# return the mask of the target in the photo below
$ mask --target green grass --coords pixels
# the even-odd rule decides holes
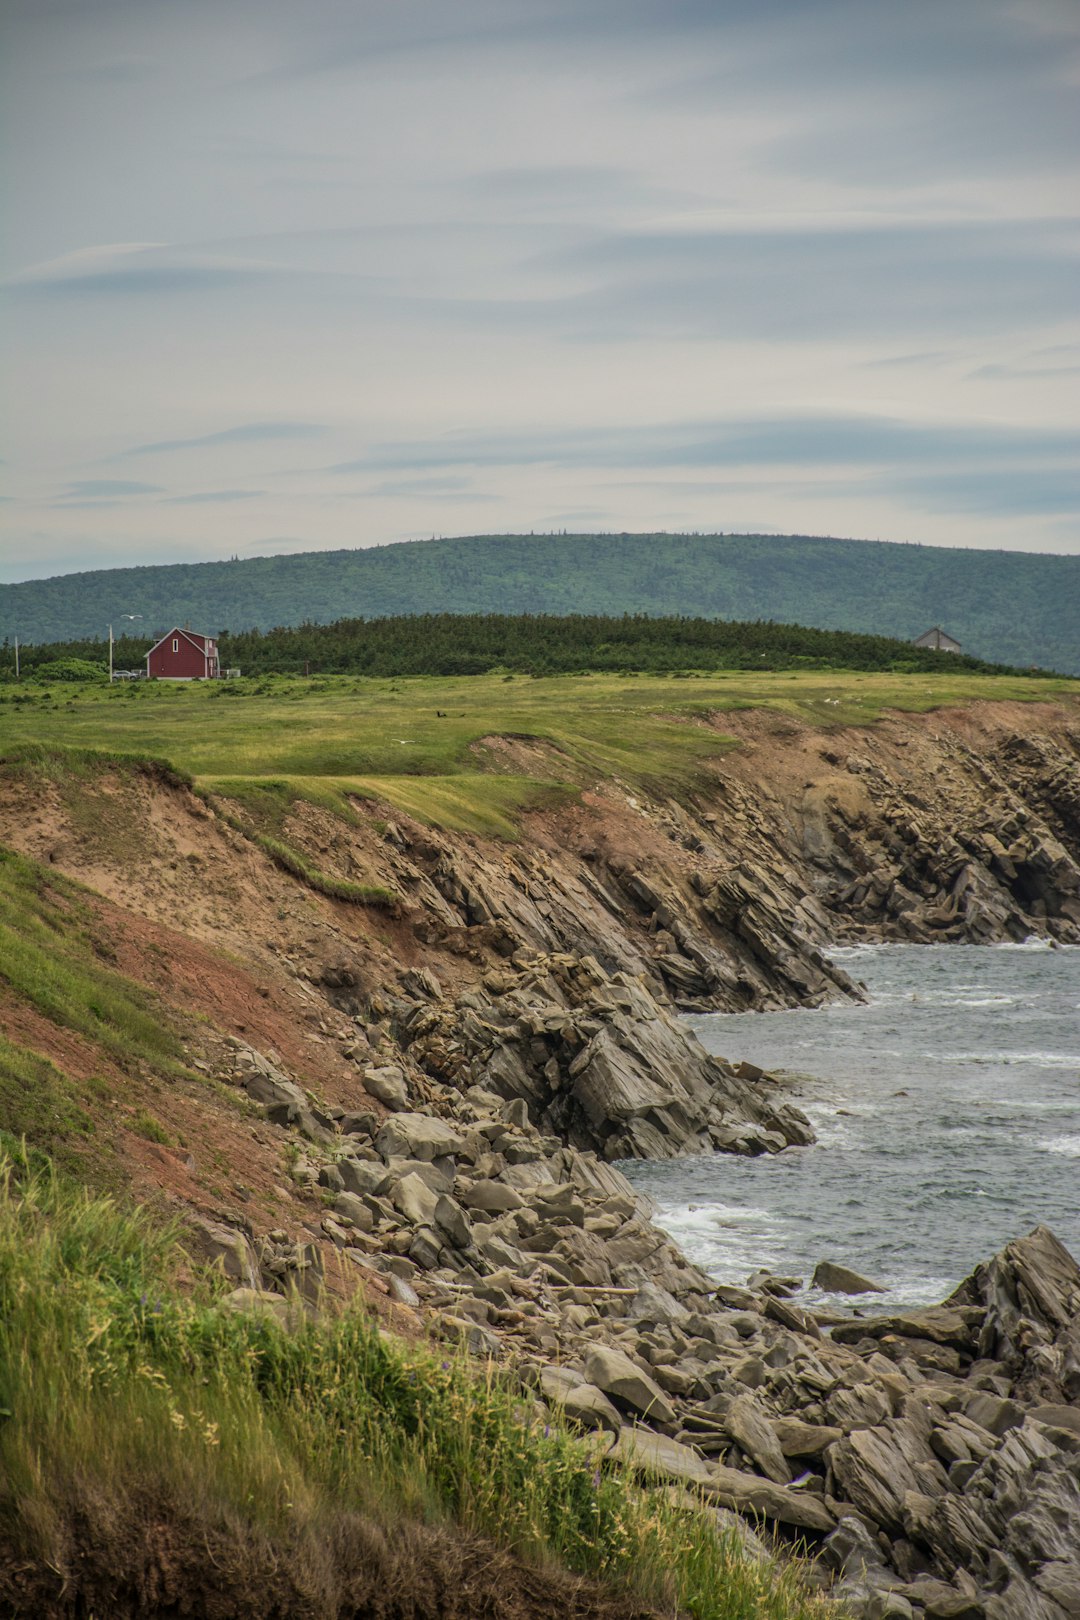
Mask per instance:
[[[600,675],[506,680],[499,676],[379,679],[327,676],[311,682],[289,678],[172,687],[160,682],[122,689],[41,689],[29,703],[17,688],[0,694],[0,749],[18,759],[64,751],[60,771],[103,751],[116,761],[155,757],[206,789],[249,799],[272,790],[347,811],[349,797],[374,798],[433,824],[489,835],[510,836],[527,806],[613,780],[630,790],[680,792],[699,777],[705,764],[733,746],[714,717],[745,708],[766,708],[824,726],[873,723],[888,708],[917,712],[984,699],[1078,701],[1080,682],[945,673],[935,676],[818,672],[728,673],[677,678]],[[491,735],[529,739],[530,761],[519,770],[507,769],[477,745]],[[544,751],[538,771],[534,749]]]
[[[171,1080],[186,1073],[180,1039],[153,995],[118,972],[112,962],[112,943],[78,885],[0,846],[0,996],[52,1026],[61,1049],[69,1031],[83,1039],[83,1055],[113,1074],[112,1082],[93,1076],[82,1079],[46,1056],[51,1039],[40,1027],[31,1029],[24,1044],[0,1032],[0,1142],[24,1139],[53,1156],[63,1168],[102,1188],[122,1181],[112,1130],[102,1125],[113,1117],[102,1107],[116,1100],[117,1071],[142,1081],[151,1075]],[[132,1127],[152,1140],[163,1141],[162,1127],[144,1112]]]
[[[54,1156],[59,1166],[86,1176],[87,1167],[79,1151],[97,1132],[92,1110],[92,1099],[47,1058],[15,1043],[0,1032],[0,1144],[10,1148],[23,1139]]]
[[[390,909],[397,905],[400,897],[383,886],[357,884],[326,873],[313,865],[300,853],[287,844],[263,834],[256,834],[254,842],[283,870],[287,871],[309,888],[328,897],[349,903]]]
[[[318,1571],[323,1600],[302,1611],[313,1616],[338,1614],[333,1554],[364,1521],[392,1531],[417,1523],[489,1539],[542,1569],[562,1568],[601,1579],[643,1601],[702,1620],[809,1620],[830,1611],[801,1593],[796,1569],[748,1566],[701,1509],[675,1506],[665,1493],[643,1490],[600,1462],[593,1442],[535,1418],[513,1385],[494,1370],[475,1370],[461,1357],[389,1339],[358,1308],[303,1321],[294,1331],[224,1307],[213,1279],[196,1272],[193,1291],[181,1296],[175,1284],[182,1259],[174,1233],[154,1229],[143,1214],[79,1191],[46,1167],[0,1151],[0,1541],[12,1561],[79,1582],[80,1559],[101,1547],[118,1584],[144,1573],[132,1567],[148,1516],[165,1515],[174,1551],[211,1554],[222,1582],[243,1565],[279,1597],[282,1580],[306,1588]]]
[[[109,963],[110,944],[77,885],[0,846],[0,982],[18,999],[28,1003],[49,1022],[87,1037],[122,1066],[142,1062],[167,1073],[178,1068],[181,1052],[179,1039],[163,1020],[160,1011],[150,994],[115,971]]]

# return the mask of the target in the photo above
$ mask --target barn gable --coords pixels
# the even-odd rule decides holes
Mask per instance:
[[[146,656],[147,678],[182,680],[216,678],[220,672],[216,639],[175,626],[155,643]]]
[[[935,626],[917,638],[915,638],[914,645],[921,648],[926,648],[954,653],[960,653],[962,649],[960,642],[951,636],[939,627]]]

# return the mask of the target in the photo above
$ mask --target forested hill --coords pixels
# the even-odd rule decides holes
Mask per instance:
[[[980,659],[1080,673],[1080,558],[791,536],[622,535],[484,536],[221,562],[115,569],[0,587],[0,635],[30,642],[65,642],[103,636],[107,624],[137,614],[148,636],[184,622],[208,633],[421,613],[655,614],[777,621],[895,636],[907,640],[938,624]]]

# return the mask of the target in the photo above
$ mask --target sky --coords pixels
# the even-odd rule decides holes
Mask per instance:
[[[1071,0],[293,0],[1,0],[3,192],[0,579],[19,580],[87,569],[382,544],[436,535],[556,531],[789,532],[1080,554],[1080,5]]]

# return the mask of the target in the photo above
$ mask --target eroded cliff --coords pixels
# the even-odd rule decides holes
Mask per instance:
[[[861,994],[827,958],[828,943],[861,939],[1080,940],[1080,724],[1070,707],[987,705],[823,732],[774,714],[723,717],[742,745],[705,770],[691,793],[645,797],[608,778],[577,801],[530,814],[517,843],[440,832],[375,801],[356,802],[349,818],[297,799],[278,833],[302,859],[294,875],[261,844],[250,804],[201,798],[149,767],[68,773],[17,761],[0,780],[0,842],[88,886],[98,953],[157,992],[186,1039],[189,1073],[168,1078],[118,1064],[5,991],[6,1029],[86,1084],[109,1082],[114,1157],[139,1194],[165,1197],[234,1279],[237,1307],[286,1311],[286,1293],[362,1292],[399,1330],[436,1332],[513,1364],[539,1398],[609,1435],[612,1457],[652,1479],[701,1487],[717,1504],[823,1546],[856,1613],[1056,1620],[1075,1611],[1080,1275],[1046,1233],[1011,1247],[939,1310],[871,1323],[816,1321],[787,1300],[782,1281],[719,1291],[660,1234],[612,1160],[696,1151],[774,1152],[813,1140],[805,1120],[767,1075],[708,1056],[677,1019],[678,1010],[770,1008]],[[379,909],[331,899],[304,871],[397,894]],[[503,760],[534,743],[490,738]],[[150,1105],[164,1141],[138,1128]]]

